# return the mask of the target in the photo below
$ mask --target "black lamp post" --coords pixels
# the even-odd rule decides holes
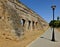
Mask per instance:
[[[53,29],[52,36],[52,40],[50,41],[55,41],[55,37],[54,28],[54,11],[56,7],[54,4],[52,7],[51,5],[51,7],[53,11]]]

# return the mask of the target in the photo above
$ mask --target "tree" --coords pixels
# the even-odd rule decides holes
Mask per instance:
[[[59,16],[58,15],[57,20],[59,20]]]
[[[53,20],[55,21],[51,20],[51,23],[50,21],[49,26],[58,28],[59,26],[60,28],[60,20]]]

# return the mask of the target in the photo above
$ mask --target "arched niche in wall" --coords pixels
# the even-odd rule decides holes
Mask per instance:
[[[39,22],[36,22],[36,27],[38,23]]]
[[[22,20],[20,21],[22,26],[26,25],[25,24],[25,20],[24,19],[20,19]]]
[[[1,15],[0,18],[1,19],[2,19]]]
[[[30,27],[31,21],[28,21],[28,30]]]
[[[34,22],[33,20],[32,24],[33,30],[34,28]]]

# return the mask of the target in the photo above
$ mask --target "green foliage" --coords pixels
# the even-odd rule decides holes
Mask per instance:
[[[49,26],[58,28],[59,26],[60,28],[60,20],[53,20],[55,21],[52,20],[49,24]]]
[[[58,21],[60,19],[59,15],[57,18]]]

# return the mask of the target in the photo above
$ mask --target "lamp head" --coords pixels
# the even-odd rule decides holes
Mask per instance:
[[[56,5],[52,5],[51,8],[54,9],[56,8]]]

